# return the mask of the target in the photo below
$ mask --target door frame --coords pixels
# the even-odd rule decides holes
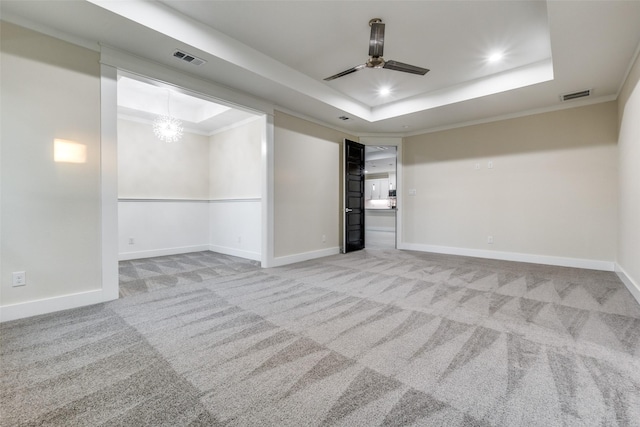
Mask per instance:
[[[262,179],[261,190],[262,218],[261,231],[262,235],[261,256],[261,267],[270,267],[274,261],[274,180],[273,176],[274,164],[274,106],[249,95],[239,93],[192,75],[188,74],[107,46],[101,46],[100,58],[101,126],[100,160],[101,248],[101,301],[117,299],[119,295],[118,256],[117,141],[117,79],[119,70],[149,78],[208,98],[215,102],[232,105],[237,108],[248,110],[264,117],[265,128],[262,137]]]

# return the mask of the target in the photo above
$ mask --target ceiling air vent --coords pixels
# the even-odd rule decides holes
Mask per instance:
[[[206,63],[206,61],[202,59],[190,54],[183,51],[177,50],[173,53],[173,56],[186,62],[190,63],[194,65],[201,65],[205,63]]]
[[[573,100],[579,98],[586,97],[591,95],[591,91],[592,90],[589,89],[585,90],[561,95],[560,97],[562,101],[566,101]]]

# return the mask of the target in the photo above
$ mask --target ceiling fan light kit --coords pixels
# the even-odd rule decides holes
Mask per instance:
[[[365,68],[381,68],[419,75],[424,75],[431,70],[425,68],[408,64],[393,60],[386,61],[383,57],[384,45],[384,39],[385,25],[380,18],[374,18],[369,21],[371,32],[369,44],[369,58],[365,64],[361,64],[331,76],[324,79],[326,81],[330,81],[350,74]]]

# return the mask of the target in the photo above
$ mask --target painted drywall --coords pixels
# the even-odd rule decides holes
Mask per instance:
[[[405,243],[443,248],[460,248],[561,258],[594,261],[594,265],[613,265],[616,255],[617,189],[617,107],[615,101],[600,104],[409,137],[403,142],[403,237]],[[488,244],[488,236],[493,236],[494,244]]]
[[[277,111],[274,120],[274,205],[274,254],[275,258],[306,254],[322,254],[329,250],[337,250],[340,245],[340,227],[341,209],[340,184],[342,177],[340,163],[343,139],[357,140],[356,137]]]
[[[260,198],[239,200],[212,201],[209,205],[209,249],[215,252],[236,256],[257,261],[261,260],[261,229],[262,223],[261,218],[262,210]]]
[[[261,143],[265,123],[259,118],[240,124],[210,137],[188,133],[178,143],[165,143],[157,140],[152,131],[151,125],[123,119],[118,119],[119,171],[119,259],[132,259],[207,250],[253,259],[260,259],[261,237],[261,202],[260,198],[261,180]]]
[[[261,143],[264,130],[264,121],[259,117],[250,121],[222,132],[216,133],[210,137],[209,184],[209,199],[214,200],[249,198],[259,198],[261,194]]]
[[[131,121],[120,118],[118,122],[118,198],[161,199],[187,199],[204,200],[208,199],[209,161],[209,137],[187,132],[179,142],[172,143],[162,142],[154,135],[151,124]]]
[[[209,218],[208,194],[209,190],[209,137],[185,131],[182,140],[174,143],[162,142],[153,134],[152,124],[118,118],[118,229],[119,260],[124,260],[208,250]]]
[[[638,166],[640,158],[640,59],[637,59],[622,90],[618,106],[620,116],[619,147],[619,205],[618,230],[618,264],[637,292],[633,293],[640,302],[640,170]]]
[[[120,201],[118,205],[119,253],[120,260],[135,259],[207,250],[209,249],[208,235],[209,231],[209,205],[207,201],[191,201],[155,200],[153,201]]]
[[[5,306],[92,292],[101,289],[100,188],[100,78],[99,57],[98,53],[2,21],[1,28],[1,118],[2,122],[1,199],[1,272],[0,305]],[[83,163],[54,163],[54,142],[56,138],[72,141],[85,147],[86,159]],[[26,271],[27,286],[11,287],[13,271]]]
[[[211,201],[209,205],[209,242],[213,251],[260,261],[262,228],[261,192],[262,180],[261,147],[263,135],[265,131],[264,119],[260,117],[247,122],[240,123],[232,128],[215,134],[210,137],[210,146],[209,197]]]

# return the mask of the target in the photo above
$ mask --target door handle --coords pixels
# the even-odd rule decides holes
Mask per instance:
[[[353,211],[353,209],[347,208],[345,208],[345,212],[348,213]]]

